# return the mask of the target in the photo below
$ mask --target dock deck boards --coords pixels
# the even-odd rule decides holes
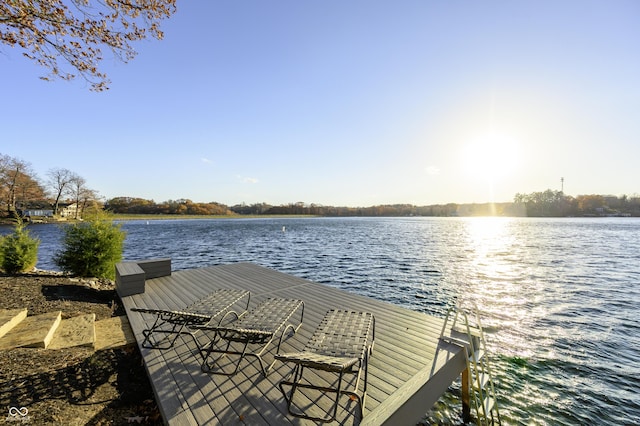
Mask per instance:
[[[328,309],[349,309],[372,312],[376,318],[375,345],[369,368],[369,386],[364,418],[360,419],[355,402],[344,396],[338,415],[340,424],[416,424],[466,367],[463,348],[439,341],[443,320],[424,314],[275,271],[250,263],[239,263],[191,270],[175,271],[172,275],[147,280],[145,293],[121,298],[143,357],[162,414],[167,424],[183,425],[226,424],[315,424],[289,416],[277,383],[291,371],[291,366],[277,362],[267,378],[261,374],[257,360],[250,357],[244,360],[239,373],[231,377],[202,373],[194,342],[189,339],[178,339],[175,347],[168,350],[144,349],[140,345],[143,339],[142,330],[151,324],[154,317],[131,311],[134,307],[172,309],[182,308],[218,288],[237,288],[251,291],[251,308],[266,297],[299,298],[305,302],[304,323],[297,333],[283,342],[281,351],[301,350]],[[322,407],[328,401],[321,400],[299,402]],[[267,363],[272,361],[276,345],[264,356]],[[319,372],[316,380],[327,380]]]

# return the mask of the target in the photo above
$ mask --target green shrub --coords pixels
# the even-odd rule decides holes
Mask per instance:
[[[0,239],[0,256],[2,268],[5,273],[12,274],[28,271],[34,268],[37,262],[38,249],[40,242],[37,238],[31,237],[29,232],[21,221],[17,221],[13,234],[6,235]]]
[[[55,263],[64,271],[80,277],[96,277],[113,279],[115,275],[115,264],[121,260],[122,256],[125,233],[120,229],[120,225],[115,224],[104,216],[97,216],[93,219],[71,225],[66,228],[63,245],[64,249],[54,257]]]

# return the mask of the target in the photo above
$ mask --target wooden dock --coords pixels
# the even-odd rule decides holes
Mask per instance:
[[[375,345],[369,368],[369,385],[364,418],[360,418],[356,402],[345,396],[338,412],[339,424],[382,425],[410,425],[420,421],[437,400],[466,368],[465,349],[439,340],[443,319],[438,318],[285,274],[250,263],[240,263],[191,270],[177,271],[168,276],[147,279],[144,293],[123,297],[123,303],[142,354],[165,423],[172,425],[232,425],[237,424],[260,425],[312,424],[314,423],[289,416],[278,383],[291,371],[291,367],[277,362],[268,377],[263,376],[255,359],[245,358],[239,373],[231,377],[202,373],[194,342],[187,338],[178,340],[176,346],[170,350],[145,349],[140,346],[143,339],[142,330],[151,324],[153,317],[130,311],[136,307],[145,308],[180,309],[218,288],[246,289],[251,292],[251,307],[268,297],[298,298],[305,302],[304,321],[298,332],[283,343],[281,351],[301,350],[326,312],[334,308],[373,312],[376,320]],[[312,409],[323,409],[324,400],[307,401]],[[265,357],[267,362],[272,362],[274,347]]]

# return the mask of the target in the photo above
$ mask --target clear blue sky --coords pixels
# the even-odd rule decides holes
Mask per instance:
[[[27,160],[42,179],[50,168],[67,168],[79,174],[104,197],[129,196],[161,201],[184,198],[199,202],[279,204],[297,202],[342,206],[366,206],[391,203],[432,204],[452,202],[512,201],[514,194],[559,189],[562,176],[566,194],[640,194],[640,1],[625,1],[321,1],[209,0],[179,2],[177,14],[164,24],[165,40],[146,40],[134,46],[140,54],[127,65],[107,58],[103,65],[112,82],[110,91],[94,94],[82,80],[45,82],[37,79],[47,71],[23,57],[21,51],[0,44],[1,137],[0,153]]]

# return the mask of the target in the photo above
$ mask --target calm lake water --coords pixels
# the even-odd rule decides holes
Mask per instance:
[[[124,257],[128,260],[170,256],[174,270],[246,261],[441,317],[459,297],[473,298],[483,313],[483,324],[497,327],[497,332],[487,337],[493,363],[502,419],[505,424],[548,425],[640,424],[640,220],[635,218],[577,219],[469,218],[327,218],[136,221],[121,223],[127,234]],[[60,249],[62,232],[57,225],[31,225],[31,233],[41,239],[38,268],[56,270],[52,255]],[[430,423],[460,424],[459,385],[454,385],[427,416]],[[0,233],[10,232],[10,228],[0,228]]]

